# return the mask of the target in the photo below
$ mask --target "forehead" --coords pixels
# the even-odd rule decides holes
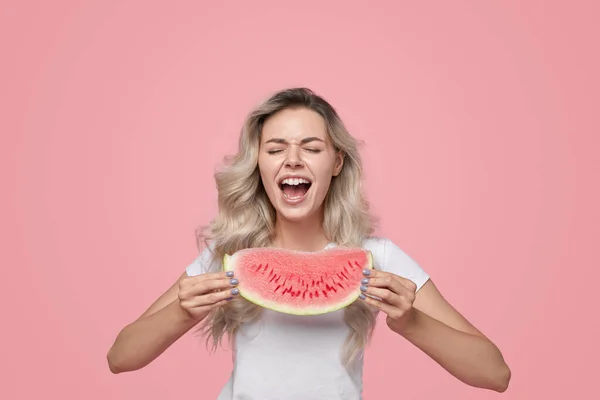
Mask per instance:
[[[263,125],[261,136],[261,142],[276,138],[291,141],[299,141],[308,136],[316,137],[328,142],[328,136],[325,121],[321,115],[314,111],[306,108],[289,108],[280,111],[268,118]]]

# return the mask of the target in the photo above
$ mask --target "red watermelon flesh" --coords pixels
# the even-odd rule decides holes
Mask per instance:
[[[242,297],[260,306],[280,312],[298,315],[318,315],[338,310],[354,302],[361,293],[360,289],[363,270],[373,268],[371,251],[358,248],[337,247],[316,252],[304,252],[270,248],[258,248],[244,249],[224,257],[224,269],[233,271],[239,282],[238,288]]]

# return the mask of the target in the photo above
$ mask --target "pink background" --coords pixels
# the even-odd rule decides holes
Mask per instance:
[[[315,2],[146,2],[113,1],[5,1],[0,10],[1,133],[2,335],[0,399],[214,399],[230,373],[230,354],[226,351],[208,357],[202,343],[189,334],[144,370],[116,376],[110,373],[104,356],[119,330],[145,309],[197,255],[192,230],[215,213],[214,167],[236,147],[238,130],[247,111],[274,90],[293,85],[308,85],[334,103],[354,135],[365,141],[366,183],[375,213],[383,219],[380,232],[394,240],[431,274],[447,298],[500,346],[514,374],[506,399],[597,399],[598,313],[597,283],[600,228],[599,160],[598,6],[592,2],[476,2]],[[364,399],[493,399],[499,394],[466,387],[381,324],[366,358]]]

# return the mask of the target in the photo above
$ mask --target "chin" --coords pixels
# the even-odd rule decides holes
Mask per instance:
[[[277,210],[278,219],[280,218],[290,222],[301,222],[306,220],[314,214],[303,210],[283,210]]]
[[[315,211],[311,205],[306,203],[302,204],[294,205],[285,204],[287,203],[279,201],[273,204],[277,205],[275,207],[278,218],[281,218],[291,222],[299,222],[305,220],[313,215]]]

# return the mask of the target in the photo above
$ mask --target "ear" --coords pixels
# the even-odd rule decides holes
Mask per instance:
[[[337,151],[336,154],[336,158],[334,166],[333,175],[334,176],[338,176],[340,173],[342,169],[344,161],[345,155],[342,151]]]

